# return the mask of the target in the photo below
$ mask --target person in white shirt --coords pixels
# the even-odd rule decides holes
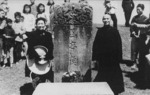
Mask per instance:
[[[20,21],[21,15],[21,13],[19,12],[17,12],[14,14],[15,20],[13,24],[13,26],[12,26],[15,31],[16,36],[17,35],[20,34],[24,34],[25,32],[24,24]]]
[[[26,33],[27,36],[30,36],[30,34],[35,28],[35,18],[33,14],[31,14],[31,9],[30,5],[26,4],[25,3],[23,10],[24,24],[24,26]]]
[[[38,12],[36,17],[38,18],[42,18],[41,17],[46,19],[46,24],[48,24],[48,17],[46,13],[45,12],[45,5],[41,3],[37,6],[37,12]]]
[[[113,28],[114,26],[117,30],[117,22],[116,11],[115,13],[116,8],[112,6],[112,5],[110,0],[105,0],[104,5],[106,9],[105,12],[105,14],[109,14],[110,15],[113,22]]]
[[[13,30],[14,29],[16,37],[15,38],[14,54],[14,61],[16,64],[19,63],[20,59],[22,59],[22,53],[24,49],[22,47],[23,45],[26,46],[27,49],[27,42],[26,44],[25,40],[27,37],[25,34],[26,30],[25,32],[24,24],[23,24],[20,19],[21,17],[21,13],[19,12],[17,12],[14,14],[15,20],[12,26]]]

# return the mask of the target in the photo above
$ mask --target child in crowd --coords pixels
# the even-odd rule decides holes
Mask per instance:
[[[26,39],[24,39],[23,46],[23,50],[21,54],[23,57],[26,57],[26,55],[28,47],[26,40]],[[21,16],[20,20],[23,24],[24,22],[24,16]],[[24,33],[24,37],[25,37],[28,38],[27,37]]]
[[[117,16],[116,18],[115,10],[116,8],[111,5],[111,1],[107,0],[104,2],[105,8],[106,6],[105,14],[109,14],[110,15],[113,22],[113,27],[117,28]]]
[[[4,62],[3,67],[5,67],[7,65],[11,67],[12,67],[12,65],[14,62],[13,54],[14,44],[15,33],[12,27],[12,20],[11,19],[7,19],[6,22],[7,22],[7,26],[4,28],[3,39],[3,64]]]
[[[45,18],[47,23],[48,23],[48,17],[45,12],[45,5],[41,3],[40,3],[37,8],[37,13],[38,11],[37,16],[37,18],[41,18],[39,17]]]
[[[15,32],[16,36],[15,41],[14,56],[14,60],[17,64],[19,62],[22,57],[22,54],[21,54],[23,50],[22,46],[25,44],[25,40],[27,37],[25,34],[25,30],[24,25],[21,21],[21,13],[19,12],[17,12],[13,15],[15,16],[15,20],[13,24],[13,28]]]
[[[31,14],[31,6],[27,4],[25,4],[23,10],[24,22],[24,26],[26,33],[27,36],[30,36],[30,34],[33,30],[34,28],[35,30],[35,18],[33,14]]]

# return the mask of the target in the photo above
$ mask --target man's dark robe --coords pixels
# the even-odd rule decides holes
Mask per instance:
[[[114,28],[110,26],[105,26],[103,27],[98,29],[93,45],[93,52],[92,59],[93,61],[96,60],[99,62],[98,73],[95,79],[96,82],[100,82],[105,81],[109,84],[112,90],[113,90],[115,94],[123,92],[124,90],[123,78],[121,69],[119,63],[122,59],[122,44],[120,35],[118,31]]]

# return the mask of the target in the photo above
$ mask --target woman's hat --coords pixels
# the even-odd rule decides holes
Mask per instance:
[[[45,74],[49,71],[51,66],[49,62],[50,61],[45,61],[45,63],[43,64],[36,63],[38,62],[34,60],[36,59],[28,59],[27,57],[27,65],[28,67],[31,71],[32,72],[36,74],[41,75]]]
[[[49,61],[42,59],[38,58],[40,59],[31,59],[27,58],[27,65],[32,72],[36,74],[41,75],[45,74],[49,71],[51,66],[50,65]],[[49,50],[45,47],[40,45],[36,46],[34,48],[36,52],[39,56],[40,57],[41,56],[45,56],[48,51]]]
[[[36,52],[39,56],[45,56],[48,51],[48,50],[45,46],[39,45],[35,46],[34,48]]]

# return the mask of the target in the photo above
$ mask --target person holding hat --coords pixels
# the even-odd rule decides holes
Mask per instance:
[[[27,39],[28,44],[29,48],[28,46],[27,59],[27,65],[25,71],[26,76],[28,76],[32,77],[33,81],[34,82],[32,83],[37,85],[36,83],[44,82],[48,80],[49,81],[53,82],[54,72],[53,74],[52,68],[52,64],[51,60],[53,59],[53,48],[52,35],[48,32],[45,30],[46,26],[46,20],[43,18],[38,18],[36,21],[36,30],[32,32],[31,36]],[[31,70],[31,74],[30,72]]]

